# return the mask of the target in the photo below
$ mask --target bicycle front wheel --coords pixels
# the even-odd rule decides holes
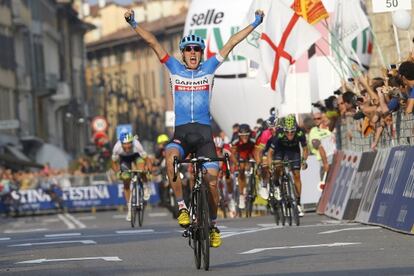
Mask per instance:
[[[136,209],[136,210],[138,217],[138,222],[140,227],[142,227],[144,218],[144,212],[145,208],[144,201],[144,193],[142,185],[140,185],[138,191],[138,203]]]
[[[137,216],[137,212],[136,208],[137,204],[137,187],[136,183],[134,183],[132,188],[131,195],[130,205],[131,215],[131,227],[134,228],[136,224]]]
[[[209,255],[210,251],[210,228],[209,217],[208,194],[208,190],[206,186],[205,185],[201,185],[200,189],[201,197],[201,215],[202,213],[200,224],[201,239],[203,259],[203,266],[206,271],[209,269],[209,265],[210,257]]]

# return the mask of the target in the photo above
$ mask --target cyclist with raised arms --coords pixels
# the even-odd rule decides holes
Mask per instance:
[[[134,20],[134,11],[128,10],[124,16],[126,20],[140,37],[151,47],[159,59],[166,67],[170,74],[171,86],[174,101],[175,121],[175,131],[171,142],[166,146],[167,173],[175,194],[179,208],[178,224],[186,228],[190,223],[190,216],[182,195],[182,188],[180,178],[173,182],[174,169],[173,165],[174,157],[184,158],[190,153],[211,158],[217,157],[212,135],[210,108],[210,102],[214,76],[214,72],[227,57],[233,48],[244,39],[263,21],[264,13],[256,10],[254,22],[232,36],[229,40],[217,54],[202,62],[205,45],[204,40],[196,35],[188,35],[182,38],[179,45],[181,51],[183,63],[169,55],[154,35],[143,28]],[[210,239],[212,247],[219,247],[221,243],[220,233],[216,226],[217,211],[219,198],[217,186],[218,162],[204,164],[207,170],[206,179],[210,186],[209,202],[211,225]]]
[[[306,161],[309,156],[306,138],[304,130],[297,126],[295,115],[291,114],[282,119],[282,128],[276,131],[276,135],[271,138],[270,143],[270,147],[268,151],[268,156],[269,168],[271,165],[273,160],[280,161],[293,161],[291,165],[293,175],[295,184],[295,189],[298,205],[299,216],[303,216],[303,211],[300,204],[300,200],[302,185],[300,175],[300,169],[306,169],[307,167]],[[279,170],[278,175],[282,174],[281,173],[280,167],[276,167]],[[301,150],[303,154],[302,156]]]
[[[151,167],[149,159],[147,158],[147,154],[142,145],[136,136],[135,137],[129,132],[120,132],[119,139],[114,146],[112,153],[112,168],[114,172],[116,172],[118,178],[122,180],[124,185],[124,194],[125,200],[127,204],[128,210],[126,220],[129,221],[131,220],[131,207],[129,203],[131,194],[130,187],[131,176],[129,173],[121,171],[121,166],[124,166],[130,169],[143,170]],[[144,199],[148,200],[150,196],[150,189],[147,182],[144,186]]]

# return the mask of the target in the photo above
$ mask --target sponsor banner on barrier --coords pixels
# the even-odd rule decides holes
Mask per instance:
[[[333,186],[333,190],[326,207],[325,215],[338,219],[342,219],[344,213],[345,207],[349,197],[350,191],[350,187],[354,180],[356,172],[360,162],[361,158],[361,153],[356,153],[345,151],[344,153],[344,157],[342,158],[341,167],[338,175]]]
[[[359,207],[357,215],[355,220],[359,222],[367,223],[369,219],[378,189],[384,170],[388,160],[388,157],[390,153],[390,149],[384,149],[378,151],[370,173],[368,178],[367,183],[369,183],[366,188],[362,197]]]
[[[302,189],[301,196],[301,204],[313,204],[317,203],[321,195],[321,191],[318,188],[320,176],[320,163],[315,156],[309,156],[307,160],[308,166],[307,170],[301,170]]]
[[[337,151],[334,155],[332,164],[331,165],[324,190],[323,191],[317,207],[317,213],[320,214],[325,214],[325,213],[329,199],[332,193],[335,182],[335,180],[337,177],[341,167],[341,162],[345,154],[341,151]]]
[[[414,222],[414,211],[412,207],[414,202],[414,197],[411,177],[414,158],[414,149],[406,146],[398,147],[392,149],[380,183],[369,221],[371,223],[380,224],[399,230],[411,233]]]
[[[124,205],[125,201],[123,195],[123,184],[110,184],[106,185],[96,185],[77,187],[68,187],[61,190],[57,190],[57,193],[63,201],[63,206],[72,209],[97,206],[109,206]],[[40,189],[21,190],[13,196],[20,201],[16,206],[21,211],[32,211],[52,209],[57,208],[56,204],[44,190]],[[0,206],[0,211],[5,211],[5,205]]]
[[[350,188],[350,193],[348,201],[344,212],[343,219],[348,220],[354,220],[356,216],[361,200],[368,182],[368,179],[374,163],[377,152],[364,152],[361,157],[361,159],[354,179]]]

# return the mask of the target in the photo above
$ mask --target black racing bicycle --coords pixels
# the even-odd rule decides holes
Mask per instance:
[[[256,164],[255,160],[251,159],[247,161],[245,161],[249,163],[249,170],[245,171],[246,175],[248,178],[247,188],[246,205],[246,217],[251,217],[253,208],[254,202],[257,196],[256,183]]]
[[[290,227],[294,221],[297,226],[301,225],[299,216],[298,203],[296,199],[294,183],[291,173],[291,164],[299,160],[292,160],[290,161],[273,161],[272,166],[272,171],[270,184],[269,197],[269,204],[273,211],[274,218],[277,225],[281,222],[284,226],[287,220]],[[283,166],[282,173],[280,176],[277,176],[276,166]],[[280,197],[277,195],[280,190]]]
[[[189,245],[194,250],[195,261],[195,265],[198,270],[201,266],[201,261],[203,258],[203,267],[205,270],[209,270],[210,254],[210,220],[208,200],[209,196],[209,185],[204,180],[203,175],[207,173],[207,171],[203,166],[204,163],[209,162],[219,162],[221,161],[226,162],[227,167],[226,176],[229,177],[229,158],[227,153],[224,158],[217,158],[195,157],[193,154],[191,159],[178,160],[177,156],[174,159],[174,172],[173,181],[176,181],[178,173],[179,164],[189,163],[192,164],[192,172],[194,176],[194,184],[191,191],[189,210],[190,212],[190,225],[184,231],[183,236],[188,237]]]
[[[139,170],[131,170],[127,168],[123,168],[121,172],[126,172],[131,174],[131,197],[130,201],[131,215],[131,227],[133,228],[138,224],[142,228],[144,218],[145,206],[143,181],[143,177],[149,174],[149,171]]]

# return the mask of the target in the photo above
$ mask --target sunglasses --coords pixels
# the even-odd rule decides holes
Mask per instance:
[[[317,120],[321,120],[321,117],[315,117],[312,119]]]
[[[188,52],[192,52],[190,51],[194,50],[194,52],[201,52],[201,47],[196,45],[189,45],[185,47],[184,50],[184,51]]]

